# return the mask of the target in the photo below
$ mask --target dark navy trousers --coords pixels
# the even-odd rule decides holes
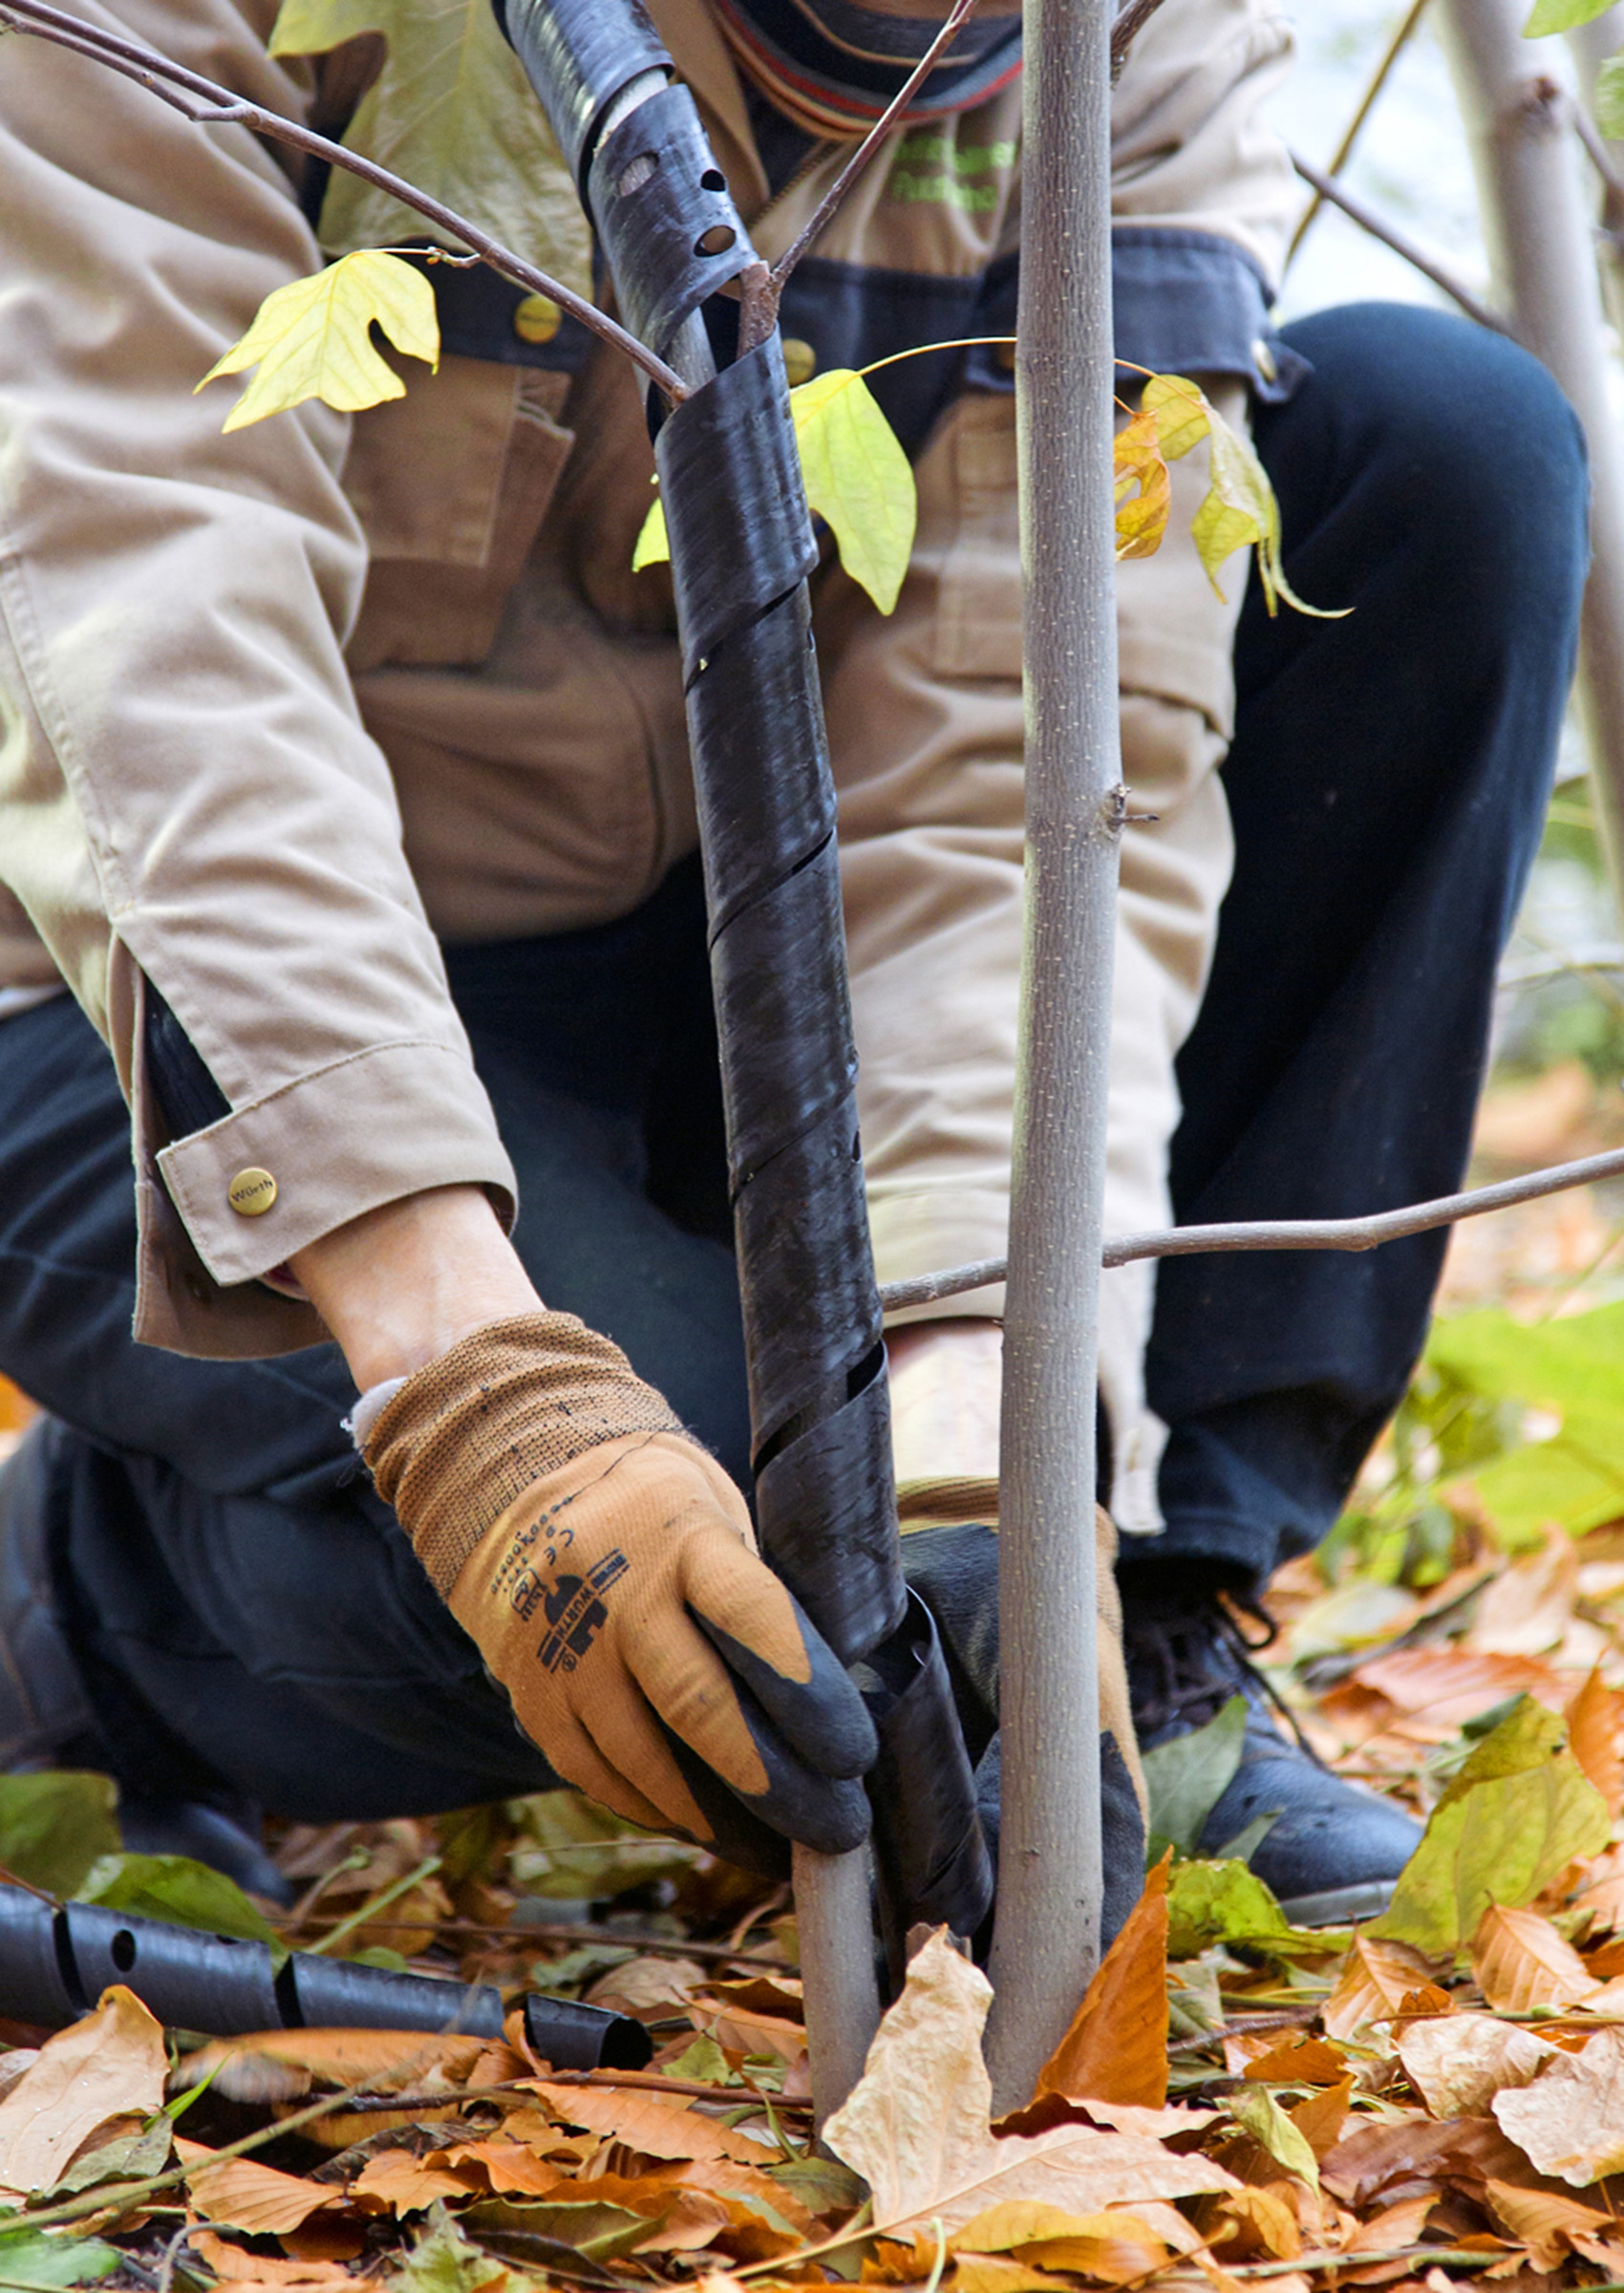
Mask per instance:
[[[1185,1105],[1171,1173],[1181,1221],[1358,1213],[1449,1190],[1462,1177],[1484,1064],[1495,967],[1537,845],[1572,658],[1586,556],[1584,457],[1573,418],[1541,368],[1502,339],[1433,311],[1366,305],[1324,313],[1286,330],[1314,370],[1290,403],[1259,411],[1256,440],[1280,498],[1290,580],[1312,602],[1356,609],[1338,622],[1267,615],[1253,579],[1237,633],[1237,731],[1225,774],[1238,847],[1208,994],[1179,1067]],[[104,1047],[64,997],[0,1025],[0,1367],[70,1428],[51,1491],[53,1587],[98,1725],[78,1754],[145,1790],[260,1804],[308,1821],[426,1811],[545,1786],[553,1780],[361,1472],[339,1424],[354,1394],[334,1346],[262,1362],[196,1362],[133,1345],[134,1221],[126,1115]],[[449,975],[523,1187],[517,1245],[544,1297],[612,1336],[737,1477],[747,1473],[748,1431],[698,872],[687,863],[632,916],[591,932],[448,951]],[[1161,1486],[1169,1529],[1155,1550],[1254,1582],[1325,1533],[1422,1343],[1443,1243],[1424,1236],[1360,1256],[1284,1254],[1177,1259],[1163,1266],[1149,1365],[1150,1400],[1171,1428]]]

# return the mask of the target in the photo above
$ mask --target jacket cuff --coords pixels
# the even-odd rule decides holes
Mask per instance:
[[[486,1187],[507,1227],[515,1214],[517,1186],[487,1099],[465,1057],[436,1040],[405,1040],[349,1055],[160,1149],[156,1158],[163,1185],[209,1277],[223,1287],[257,1281],[313,1240],[382,1204],[437,1187],[471,1184]]]

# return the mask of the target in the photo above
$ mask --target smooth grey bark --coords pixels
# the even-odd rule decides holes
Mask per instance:
[[[1022,2105],[1074,2012],[1099,1957],[1101,1883],[1095,1594],[1095,1402],[1114,915],[1122,810],[1115,619],[1109,132],[1109,0],[1027,0],[1025,47],[1022,261],[1016,375],[1024,597],[1027,913],[1022,973],[1000,1458],[1001,1844],[988,2054],[997,2110]]]
[[[1571,96],[1549,77],[1549,55],[1520,37],[1525,0],[1441,0],[1438,23],[1466,127],[1495,279],[1519,340],[1547,365],[1583,423],[1591,456],[1592,564],[1584,600],[1576,695],[1591,759],[1593,797],[1616,896],[1624,887],[1624,454],[1609,396],[1601,292],[1578,141],[1571,129]]]

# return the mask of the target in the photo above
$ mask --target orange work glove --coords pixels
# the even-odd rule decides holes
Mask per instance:
[[[780,1834],[833,1854],[865,1837],[869,1811],[860,1779],[876,1755],[873,1729],[856,1686],[784,1586],[757,1556],[749,1514],[739,1491],[611,1342],[568,1315],[541,1311],[478,1329],[388,1395],[368,1396],[356,1422],[367,1462],[436,1585],[510,1697],[519,1723],[563,1778],[623,1815],[658,1831],[678,1831],[755,1868],[785,1869]]]

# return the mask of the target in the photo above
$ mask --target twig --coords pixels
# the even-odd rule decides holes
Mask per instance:
[[[658,2073],[597,2069],[583,2071],[545,2071],[540,2080],[546,2085],[617,2087],[720,2102],[731,2108],[768,2098],[764,2090],[747,2086],[734,2089],[700,2082],[665,2077]],[[770,2097],[774,2109],[809,2112],[813,2106],[811,2099],[773,2093]]]
[[[438,1854],[423,1858],[417,1867],[382,1889],[354,1911],[341,1918],[317,1940],[309,1945],[307,1956],[327,1953],[353,1933],[370,1923],[384,1910],[439,1870],[442,1859]]]
[[[195,124],[236,123],[351,172],[412,208],[475,250],[489,267],[532,292],[544,294],[598,337],[623,353],[675,404],[690,395],[674,371],[622,327],[568,287],[524,260],[476,225],[385,168],[280,115],[234,96],[230,91],[172,61],[143,44],[100,30],[40,0],[0,0],[0,28],[37,37],[92,59],[142,86]]]
[[[977,0],[955,0],[951,11],[904,86],[860,141],[834,182],[800,234],[771,270],[769,284],[775,320],[777,303],[790,275],[825,227],[924,79],[972,11]]]
[[[1135,39],[1163,4],[1163,0],[1129,0],[1114,21],[1109,39],[1110,73],[1113,86],[1117,83]]]
[[[1318,2016],[1318,2006],[1258,2016],[1181,2040],[1168,2042],[1169,2054],[1197,2051],[1221,2044],[1228,2040],[1304,2028]]]
[[[1599,1180],[1624,1175],[1624,1149],[1615,1149],[1475,1189],[1359,1218],[1209,1224],[1155,1231],[1105,1242],[1101,1263],[1108,1269],[1139,1260],[1179,1255],[1254,1251],[1362,1251]],[[888,1313],[969,1292],[1004,1278],[1006,1260],[1000,1256],[881,1286],[881,1307]]]
[[[1331,178],[1339,177],[1351,158],[1356,142],[1396,63],[1418,26],[1429,0],[1414,0],[1391,37],[1326,170]],[[1288,248],[1286,263],[1288,269],[1320,209],[1325,194],[1316,188],[1294,230]]]
[[[1618,174],[1605,141],[1582,103],[1572,102],[1569,106],[1571,120],[1576,134],[1613,202],[1624,203],[1624,179]]]
[[[1487,330],[1506,335],[1510,332],[1505,322],[1445,268],[1332,178],[1293,151],[1288,154],[1294,169],[1323,199],[1337,206],[1370,235],[1380,241],[1455,301],[1467,316]]]

